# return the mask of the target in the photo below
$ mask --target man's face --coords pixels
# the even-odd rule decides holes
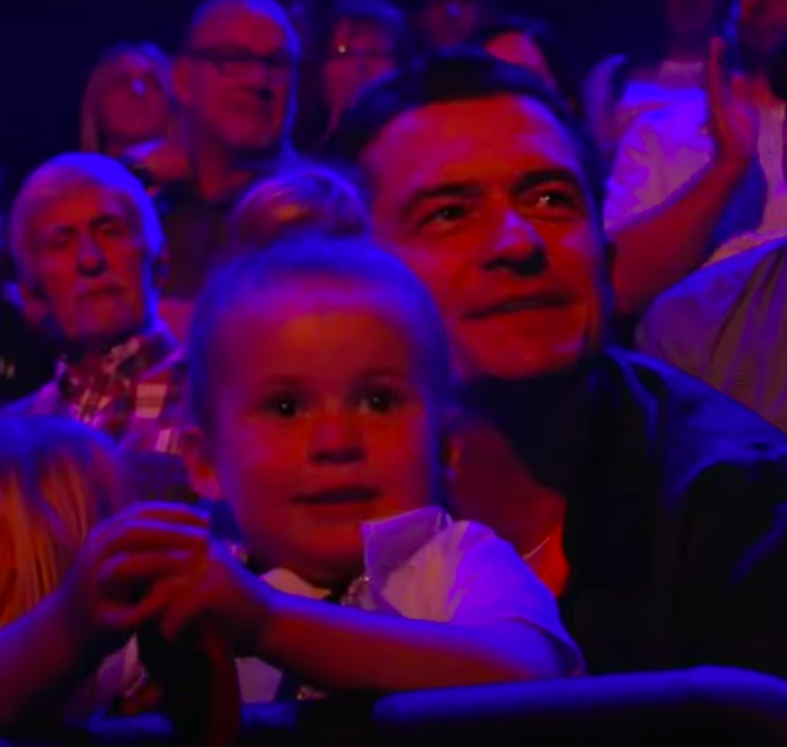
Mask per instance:
[[[153,299],[151,257],[152,251],[141,234],[131,207],[115,192],[99,185],[81,185],[42,205],[34,214],[29,227],[23,289],[29,315],[45,322],[69,349],[79,353],[98,352],[140,331],[149,321]]]
[[[609,291],[602,233],[572,138],[541,104],[507,95],[490,99],[434,105],[402,115],[390,123],[361,159],[374,187],[373,221],[378,242],[404,260],[431,290],[448,324],[458,376],[466,379],[484,375],[507,379],[536,376],[565,369],[601,342]]]
[[[770,56],[776,51],[787,33],[787,0],[741,0],[738,18],[737,28],[742,55],[750,67],[757,70],[764,69]]]
[[[477,0],[427,0],[418,17],[418,25],[429,46],[436,49],[448,48],[464,43],[481,25],[483,18],[481,3]]]
[[[219,6],[203,20],[193,33],[189,48],[176,61],[175,82],[176,94],[198,127],[227,148],[243,151],[261,151],[276,145],[285,133],[289,118],[295,66],[293,42],[282,24],[262,10],[242,3],[228,3]]]

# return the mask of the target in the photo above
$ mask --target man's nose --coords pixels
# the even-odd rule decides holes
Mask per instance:
[[[147,84],[144,80],[140,79],[133,79],[130,85],[131,91],[133,95],[140,98],[144,97],[147,93],[148,88]]]
[[[349,464],[363,460],[365,456],[365,451],[361,429],[356,414],[345,412],[322,413],[314,419],[314,424],[311,436],[311,462],[327,464]]]
[[[548,255],[541,235],[529,221],[512,209],[507,209],[501,219],[499,227],[488,248],[484,263],[487,270],[504,269],[521,276],[537,276],[548,269]]]
[[[90,236],[85,236],[80,239],[78,247],[77,262],[79,270],[84,274],[91,275],[99,274],[106,268],[106,258],[104,252],[97,242]]]

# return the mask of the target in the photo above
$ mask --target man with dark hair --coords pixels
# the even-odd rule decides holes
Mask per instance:
[[[335,147],[356,162],[369,193],[377,242],[407,263],[430,288],[447,323],[464,408],[456,466],[454,504],[459,515],[484,522],[510,541],[561,598],[565,619],[594,672],[667,669],[713,662],[787,674],[787,649],[782,642],[787,613],[783,590],[787,579],[787,552],[781,520],[787,495],[787,440],[753,414],[673,369],[611,347],[606,335],[612,298],[610,265],[613,257],[604,237],[601,208],[603,182],[594,149],[557,99],[525,71],[485,56],[458,53],[430,58],[369,90],[341,122]]]

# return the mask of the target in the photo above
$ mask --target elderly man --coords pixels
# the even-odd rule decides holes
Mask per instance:
[[[458,514],[485,522],[510,541],[561,597],[566,622],[595,672],[676,668],[714,662],[787,674],[786,618],[787,546],[782,516],[787,508],[787,439],[749,411],[667,366],[606,346],[605,328],[611,301],[610,256],[602,226],[603,178],[596,153],[561,104],[527,72],[489,58],[459,53],[430,59],[370,89],[347,114],[337,133],[336,150],[357,163],[369,194],[377,240],[407,263],[432,290],[448,326],[465,414],[455,468],[454,499]]]
[[[229,240],[229,218],[238,199],[256,179],[274,175],[290,166],[296,158],[290,143],[295,107],[295,72],[299,51],[298,39],[283,9],[272,0],[208,0],[197,10],[174,64],[174,92],[183,113],[192,177],[190,182],[162,196],[163,223],[170,250],[170,268],[163,292],[172,301],[191,302],[199,292],[209,269],[218,261]]]
[[[82,154],[57,156],[30,176],[15,201],[10,220],[11,250],[14,257],[25,317],[33,325],[44,330],[63,354],[54,381],[10,409],[15,414],[56,414],[72,417],[100,429],[138,450],[178,452],[177,431],[184,402],[185,372],[173,337],[156,318],[157,290],[165,274],[165,242],[155,210],[142,185],[120,165],[104,156]]]

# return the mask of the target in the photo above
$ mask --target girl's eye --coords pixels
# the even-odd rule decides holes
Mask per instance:
[[[372,389],[363,396],[363,406],[369,411],[378,414],[386,414],[390,412],[401,404],[402,398],[398,393],[391,389],[386,387]]]
[[[302,405],[296,396],[290,395],[278,395],[268,399],[264,404],[264,410],[268,413],[276,417],[284,419],[292,419],[298,416],[302,411]]]

